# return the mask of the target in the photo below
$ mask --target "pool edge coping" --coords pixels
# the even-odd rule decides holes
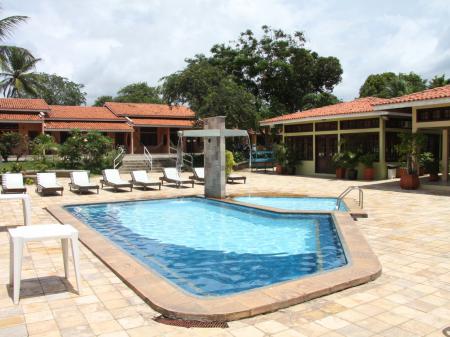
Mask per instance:
[[[166,280],[160,275],[125,252],[108,239],[78,219],[63,207],[75,204],[64,204],[47,207],[48,212],[52,215],[61,223],[69,223],[78,229],[80,241],[124,282],[155,310],[168,317],[183,319],[209,321],[230,321],[249,317],[271,312],[339,291],[375,280],[381,273],[381,265],[362,234],[357,227],[350,214],[346,212],[308,212],[315,214],[331,214],[338,231],[348,259],[348,265],[306,277],[284,282],[261,288],[252,289],[245,292],[226,296],[203,298],[188,294]],[[253,208],[279,213],[308,213],[302,212],[281,211],[260,206]],[[218,200],[240,205],[239,202],[220,199]],[[250,206],[242,202],[241,206]],[[143,200],[156,200],[152,198]]]

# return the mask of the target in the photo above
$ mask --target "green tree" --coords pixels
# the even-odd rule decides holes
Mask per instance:
[[[419,75],[412,72],[408,74],[402,73],[396,74],[392,72],[385,72],[385,73],[369,75],[360,89],[360,97],[366,97],[371,96],[383,98],[390,98],[404,95],[424,90],[426,89],[426,80],[422,79]]]
[[[317,107],[339,101],[331,92],[335,85],[341,81],[342,69],[338,59],[334,57],[322,57],[304,47],[305,38],[302,32],[296,32],[292,35],[263,26],[263,36],[258,40],[250,29],[242,33],[237,41],[227,44],[217,44],[212,47],[210,57],[201,54],[186,60],[187,64],[185,69],[163,78],[162,91],[164,100],[169,104],[188,104],[200,117],[215,114],[226,115],[234,127],[254,127],[260,118],[267,118],[308,108]]]
[[[250,29],[240,34],[240,38],[232,44],[217,44],[211,48],[212,56],[207,60],[212,64],[217,66],[224,70],[226,74],[233,76],[238,83],[244,87],[256,97],[259,104],[267,104],[271,113],[276,116],[285,113],[290,113],[304,108],[303,102],[305,95],[313,93],[331,92],[336,84],[341,81],[342,69],[339,60],[334,57],[321,57],[315,52],[304,48],[305,38],[303,32],[296,32],[292,35],[279,30],[274,30],[267,26],[262,26],[263,34],[258,40]],[[205,56],[197,56],[196,60]],[[187,62],[194,62],[196,59]]]
[[[0,134],[0,154],[4,161],[7,162],[10,155],[16,155],[16,160],[18,160],[24,153],[26,149],[26,145],[27,141],[25,137],[21,134],[16,132],[7,132]]]
[[[428,88],[434,88],[444,86],[450,84],[450,78],[446,78],[445,74],[440,75],[442,76],[437,76],[437,75],[429,81]]]
[[[303,99],[302,105],[304,110],[309,109],[321,107],[334,104],[341,102],[336,96],[330,93],[326,92],[322,92],[320,93],[313,93],[305,95]]]
[[[115,97],[114,101],[118,102],[133,103],[161,103],[161,99],[159,93],[159,89],[157,88],[148,86],[146,82],[139,82],[141,83],[136,83],[128,85],[119,90],[116,97]]]
[[[211,65],[208,61],[204,59],[200,61],[191,63],[182,71],[171,75],[165,78],[162,89],[164,99],[170,104],[183,104],[188,103],[191,108],[197,113],[197,117],[201,118],[222,115],[226,116],[227,127],[255,128],[258,120],[258,113],[256,109],[256,98],[242,86],[235,82],[232,76],[227,75],[224,71],[215,66]]]
[[[104,96],[99,96],[95,101],[93,105],[94,106],[101,107],[107,102],[113,102],[114,100],[113,96],[107,95],[102,95]]]
[[[35,97],[44,99],[49,105],[79,105],[86,104],[86,93],[83,91],[84,85],[73,82],[66,78],[53,74],[39,73],[34,75],[35,86],[33,94],[26,94],[22,96],[25,97],[35,98]]]
[[[0,82],[0,90],[2,90],[5,97],[24,97],[29,95],[36,96],[36,89],[37,83],[35,74],[33,71],[37,63],[41,60],[33,57],[26,49],[16,47],[9,47],[3,51],[3,61],[1,65],[2,71],[0,74],[1,81]]]

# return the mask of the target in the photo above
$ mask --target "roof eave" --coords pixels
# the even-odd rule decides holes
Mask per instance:
[[[446,97],[444,98],[432,99],[420,100],[404,102],[387,104],[375,105],[374,106],[374,110],[379,111],[389,109],[395,109],[413,107],[417,107],[427,105],[429,105],[450,104],[450,97]]]
[[[404,113],[385,111],[373,111],[371,112],[363,112],[355,113],[341,114],[322,116],[311,117],[291,119],[278,121],[264,122],[260,122],[260,126],[270,126],[282,124],[294,124],[302,122],[319,121],[323,121],[333,119],[353,118],[366,117],[390,116],[404,116],[408,117],[412,115]]]

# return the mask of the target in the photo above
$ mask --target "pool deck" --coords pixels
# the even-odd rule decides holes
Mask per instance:
[[[365,209],[370,217],[351,223],[360,230],[379,259],[383,268],[383,274],[375,281],[296,305],[268,314],[231,322],[228,329],[188,329],[160,324],[152,320],[159,315],[138,296],[86,247],[81,247],[81,265],[82,287],[80,296],[71,290],[72,277],[68,283],[63,277],[63,266],[59,242],[29,243],[24,254],[24,266],[20,305],[16,306],[12,303],[7,285],[8,277],[9,250],[6,229],[22,223],[22,210],[20,202],[0,202],[0,211],[3,216],[0,220],[0,265],[4,266],[0,278],[0,336],[138,336],[215,336],[219,337],[288,336],[443,336],[442,329],[450,325],[450,220],[449,194],[437,194],[427,191],[401,191],[395,182],[352,182],[321,178],[296,177],[257,173],[247,173],[248,181],[246,185],[227,185],[230,194],[266,193],[297,194],[316,196],[337,195],[350,185],[365,185]],[[61,179],[66,189],[64,197],[55,196],[39,197],[29,187],[33,208],[33,223],[54,223],[54,219],[45,208],[55,206],[85,202],[100,202],[200,194],[203,186],[178,189],[164,186],[162,191],[139,191],[116,193],[105,190],[97,194],[79,196],[68,191],[67,180]]]

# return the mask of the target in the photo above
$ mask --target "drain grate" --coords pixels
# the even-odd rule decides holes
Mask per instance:
[[[162,316],[157,316],[159,317],[154,318],[154,321],[163,324],[180,327],[189,328],[228,328],[228,326],[227,322],[216,322],[218,321],[207,322],[191,320],[187,320],[173,319]]]

